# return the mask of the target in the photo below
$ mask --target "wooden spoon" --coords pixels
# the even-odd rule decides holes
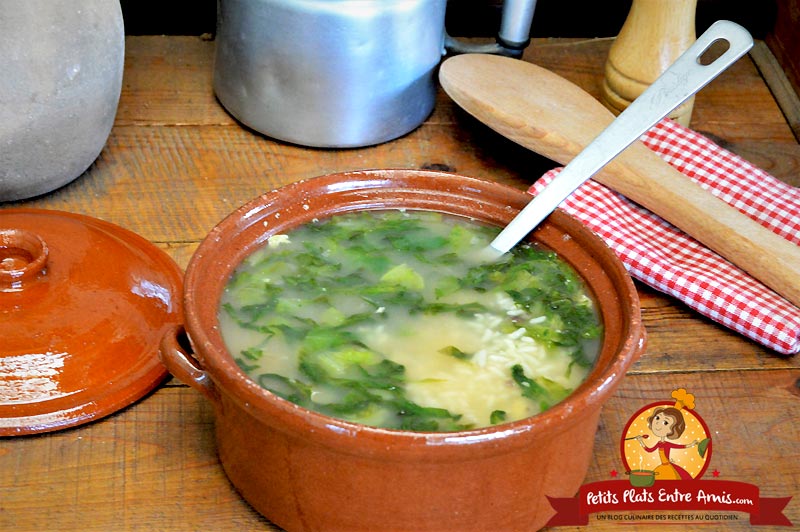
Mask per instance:
[[[500,134],[534,151],[562,164],[567,164],[614,120],[614,116],[598,101],[578,86],[552,72],[527,62],[499,56],[471,54],[448,58],[441,66],[439,77],[443,88],[458,105]],[[759,280],[795,305],[800,307],[800,248],[767,229],[708,192],[675,169],[637,140],[592,178],[645,207],[687,233]]]

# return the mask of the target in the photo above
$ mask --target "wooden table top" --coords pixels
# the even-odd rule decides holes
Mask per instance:
[[[128,37],[122,94],[114,128],[99,159],[73,183],[43,197],[0,206],[26,206],[78,212],[104,219],[136,232],[167,251],[184,269],[196,245],[224,216],[249,199],[284,184],[327,173],[366,168],[434,168],[500,181],[524,189],[555,164],[502,138],[458,109],[443,92],[439,95],[435,111],[420,128],[400,139],[373,147],[349,150],[308,149],[269,140],[238,125],[215,100],[211,86],[214,43],[199,37]],[[244,502],[228,482],[216,455],[211,404],[195,390],[171,378],[142,400],[118,413],[82,427],[41,435],[0,439],[0,530],[277,530]],[[776,354],[704,318],[671,299],[638,283],[649,346],[603,411],[587,482],[612,479],[612,471],[622,471],[619,444],[625,423],[641,406],[669,399],[672,389],[684,387],[697,396],[696,410],[709,425],[714,442],[713,468],[721,479],[757,484],[762,497],[794,497],[783,512],[796,526],[800,520],[800,374],[800,359]],[[692,127],[786,182],[800,186],[800,147],[754,56],[765,51],[759,42],[754,53],[738,62],[697,96]],[[524,58],[555,71],[597,96],[610,39],[540,39],[533,42]],[[726,523],[726,530],[750,529],[746,513]],[[590,529],[617,529],[618,523],[590,520]],[[647,529],[644,524],[628,526],[629,530]]]

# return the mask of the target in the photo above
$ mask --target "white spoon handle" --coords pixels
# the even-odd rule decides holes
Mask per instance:
[[[566,166],[553,181],[538,194],[528,204],[492,242],[489,246],[501,254],[507,252],[530,232],[576,189],[660,120],[716,77],[747,52],[753,45],[753,39],[747,31],[737,24],[727,21],[718,21],[699,37],[694,44],[675,61],[662,75]],[[708,65],[701,64],[701,58],[716,41],[727,41],[728,49]]]

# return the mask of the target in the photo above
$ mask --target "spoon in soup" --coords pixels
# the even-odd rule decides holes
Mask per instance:
[[[526,61],[481,54],[467,54],[448,58],[441,66],[439,78],[444,89],[459,106],[502,135],[548,158],[565,165],[587,146],[614,120],[614,116],[598,100],[578,86],[555,73]],[[606,166],[595,174],[594,179],[661,217],[751,275],[794,304],[800,307],[800,247],[763,226],[691,180],[639,141],[635,141]],[[731,46],[725,62],[716,61],[708,67],[722,70],[732,58],[745,53],[741,48],[734,53],[734,47],[748,47],[752,40],[745,30],[730,22],[720,21],[700,37],[696,46],[662,78],[660,85],[683,87],[687,98],[695,89],[686,89],[688,76],[675,76],[676,68],[698,71],[709,79],[717,73],[697,65],[697,58],[706,55],[694,53],[700,46],[718,40]],[[516,225],[518,231],[502,245],[487,249],[488,259],[499,257],[541,221],[527,219],[533,206]],[[554,204],[543,206],[536,200],[542,219],[554,209]],[[573,182],[559,195],[566,197],[575,188]],[[662,94],[651,91],[649,97],[659,103]],[[629,116],[644,104],[635,104],[626,111]],[[612,150],[603,159],[609,159],[614,155]]]
[[[506,253],[534,229],[576,189],[604,167],[654,125],[716,77],[747,52],[753,45],[752,37],[746,30],[737,24],[727,21],[719,21],[714,24],[627,108],[588,145],[569,162],[552,182],[533,198],[490,244],[487,252],[488,256],[498,257]],[[448,63],[465,60],[460,56],[445,61],[441,75],[443,85],[446,91],[453,77],[448,69]],[[717,43],[727,44],[727,49],[714,58],[712,48]],[[563,113],[575,112],[580,114],[581,109],[569,109],[571,103],[565,97]]]

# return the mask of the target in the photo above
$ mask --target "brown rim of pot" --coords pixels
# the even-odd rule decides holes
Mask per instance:
[[[638,294],[623,265],[603,241],[567,214],[556,210],[534,233],[537,240],[559,238],[559,248],[584,249],[577,254],[599,262],[603,273],[598,280],[580,264],[566,257],[591,285],[597,283],[614,292],[610,296],[594,293],[595,298],[613,297],[613,304],[602,306],[605,332],[598,360],[584,382],[564,401],[533,417],[505,424],[459,432],[415,432],[372,427],[333,418],[303,408],[274,395],[246,376],[227,351],[222,340],[216,316],[221,293],[228,278],[238,264],[273,235],[311,221],[354,210],[403,208],[450,212],[493,224],[508,223],[530,198],[527,193],[499,183],[447,173],[418,170],[368,170],[333,174],[297,182],[264,194],[237,209],[216,226],[198,247],[187,268],[185,282],[186,327],[197,359],[210,376],[215,387],[257,418],[281,430],[319,439],[322,444],[348,451],[357,436],[360,453],[366,447],[375,452],[401,453],[421,448],[447,448],[450,454],[455,446],[468,452],[496,446],[498,437],[516,442],[503,444],[506,450],[527,444],[545,429],[558,433],[561,420],[578,415],[583,409],[598,408],[609,398],[629,367],[643,351],[646,335],[641,321]],[[582,235],[583,245],[579,245],[561,232]],[[442,210],[442,200],[448,201],[449,209]]]

